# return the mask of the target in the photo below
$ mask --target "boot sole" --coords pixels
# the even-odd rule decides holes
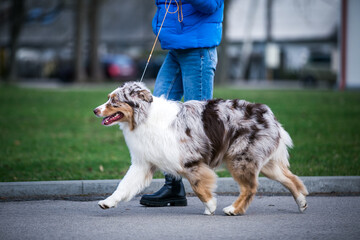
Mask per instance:
[[[140,200],[140,204],[145,206],[152,207],[164,207],[169,205],[172,206],[187,206],[187,200],[186,198],[184,199],[171,199],[159,201],[152,201],[144,199],[142,199]]]

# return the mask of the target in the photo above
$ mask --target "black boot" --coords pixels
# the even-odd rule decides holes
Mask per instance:
[[[166,206],[170,203],[170,206],[187,206],[187,202],[185,190],[181,178],[177,180],[177,179],[170,175],[166,174],[165,177],[165,185],[158,191],[152,194],[143,195],[140,201],[140,204],[151,207],[161,207]]]

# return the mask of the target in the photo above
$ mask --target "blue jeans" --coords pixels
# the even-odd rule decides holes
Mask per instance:
[[[160,69],[157,77],[153,94],[158,97],[163,95],[166,99],[180,101],[184,96],[184,101],[193,100],[207,100],[212,98],[213,94],[213,88],[214,78],[217,62],[217,56],[216,47],[211,48],[202,48],[179,50],[170,50],[167,55]]]

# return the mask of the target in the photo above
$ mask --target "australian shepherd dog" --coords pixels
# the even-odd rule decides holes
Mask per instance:
[[[240,188],[240,195],[231,205],[223,209],[224,213],[228,215],[240,215],[244,214],[257,191],[259,172],[269,178],[280,182],[291,192],[301,213],[307,208],[306,196],[308,192],[302,181],[289,170],[289,156],[287,148],[292,146],[292,141],[289,135],[277,120],[269,107],[263,104],[256,104],[241,100],[228,100],[216,99],[205,101],[188,101],[184,103],[153,96],[150,91],[142,82],[127,82],[109,94],[107,102],[101,105],[94,110],[95,115],[103,118],[102,124],[106,126],[119,125],[123,132],[125,140],[131,154],[131,165],[128,171],[112,195],[98,203],[101,208],[105,209],[115,207],[120,201],[128,201],[150,184],[154,173],[158,169],[173,175],[186,177],[194,191],[205,206],[205,214],[210,215],[214,214],[217,202],[213,193],[216,187],[216,175],[213,170],[223,162]]]

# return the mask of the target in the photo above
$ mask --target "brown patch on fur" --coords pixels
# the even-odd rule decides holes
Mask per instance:
[[[190,128],[187,127],[185,131],[186,135],[190,138],[193,136],[191,136],[191,132]]]
[[[229,142],[229,146],[231,146],[235,140],[242,136],[246,135],[250,133],[250,130],[246,128],[239,128],[235,130],[232,130],[230,131],[232,135]]]
[[[252,115],[253,105],[254,104],[248,104],[248,106],[247,104],[245,108],[244,115],[245,119],[250,119]]]
[[[114,114],[119,111],[118,109],[114,107],[110,104],[106,104],[106,106],[102,113],[103,116],[109,116],[113,114]]]
[[[117,94],[113,93],[114,94],[110,95],[111,103],[112,104],[116,106],[117,105],[120,103],[119,98]]]
[[[234,209],[234,214],[245,214],[246,211],[249,205],[253,199],[257,191],[257,186],[258,186],[256,173],[250,173],[251,169],[247,169],[247,174],[245,175],[239,175],[236,173],[232,172],[233,176],[233,177],[240,187],[240,194],[237,200],[232,204],[235,210]],[[236,170],[237,169],[233,169],[232,171]]]
[[[114,114],[117,112],[122,112],[124,115],[125,116],[118,121],[121,122],[128,122],[130,127],[130,130],[133,130],[135,127],[135,123],[133,117],[133,110],[131,106],[126,103],[124,103],[118,102],[116,107],[111,104],[107,104],[105,109],[103,111],[102,115],[105,116],[109,116]]]
[[[256,125],[252,125],[254,126],[251,126],[251,131],[249,137],[249,144],[254,144],[254,142],[258,140],[258,133],[260,130]]]
[[[288,189],[292,194],[295,200],[301,193],[305,196],[308,195],[306,188],[300,179],[289,170],[288,167],[278,162],[271,160],[261,169],[261,173],[267,177],[274,180],[278,181]]]
[[[211,170],[208,166],[203,163],[202,163],[198,165],[197,171],[190,171],[189,169],[185,170],[184,176],[185,174],[185,176],[189,181],[193,190],[202,202],[207,202],[212,199],[213,195],[213,191],[215,190],[216,184],[216,175],[213,170]]]
[[[128,101],[124,102],[133,108],[137,108],[140,106],[136,103],[131,101]]]
[[[194,160],[192,161],[186,162],[184,165],[185,168],[191,168],[195,166],[198,166],[200,164],[200,160]]]
[[[232,204],[235,209],[234,212],[235,215],[240,214],[244,214],[256,193],[258,184],[257,180],[258,164],[256,164],[248,157],[247,157],[244,152],[243,156],[240,156],[242,160],[240,162],[236,162],[236,158],[226,161],[228,170],[232,175],[235,181],[239,184],[240,188],[240,194],[237,200]]]
[[[146,90],[143,90],[138,92],[138,97],[144,101],[151,103],[153,100],[153,98],[151,92],[150,92]]]
[[[233,100],[232,101],[232,107],[233,109],[237,109],[239,107],[238,102],[238,101],[239,100],[235,99]]]
[[[257,191],[257,187],[256,178],[254,175],[253,179],[239,178],[235,179],[238,183],[240,186],[240,194],[237,200],[232,204],[235,209],[233,214],[245,214],[246,211],[249,205],[252,201]]]
[[[133,130],[135,127],[134,115],[134,111],[132,107],[125,103],[120,107],[121,109],[121,111],[124,115],[124,117],[119,121],[124,122],[128,122],[129,126],[130,126],[130,130]]]
[[[265,113],[267,112],[267,108],[266,105],[257,103],[251,103],[247,104],[244,110],[244,115],[245,119],[249,119],[253,117],[258,118],[262,118]]]
[[[205,106],[205,108],[202,114],[202,120],[206,136],[208,137],[211,143],[210,149],[211,155],[209,161],[209,165],[213,166],[218,164],[217,163],[211,164],[212,161],[216,158],[218,154],[222,152],[222,150],[225,146],[224,141],[225,127],[223,121],[219,117],[217,107],[219,102],[224,101],[220,99],[215,99],[213,100],[209,100]]]
[[[282,165],[282,170],[285,176],[292,181],[292,182],[295,186],[297,190],[305,196],[308,195],[308,192],[305,186],[301,180],[289,170],[286,166]]]
[[[264,114],[266,114],[268,111],[267,106],[262,104],[257,104],[257,108],[254,111],[255,118],[257,122],[258,123],[264,127],[264,128],[268,128],[269,126],[269,124],[267,120],[265,119]]]

